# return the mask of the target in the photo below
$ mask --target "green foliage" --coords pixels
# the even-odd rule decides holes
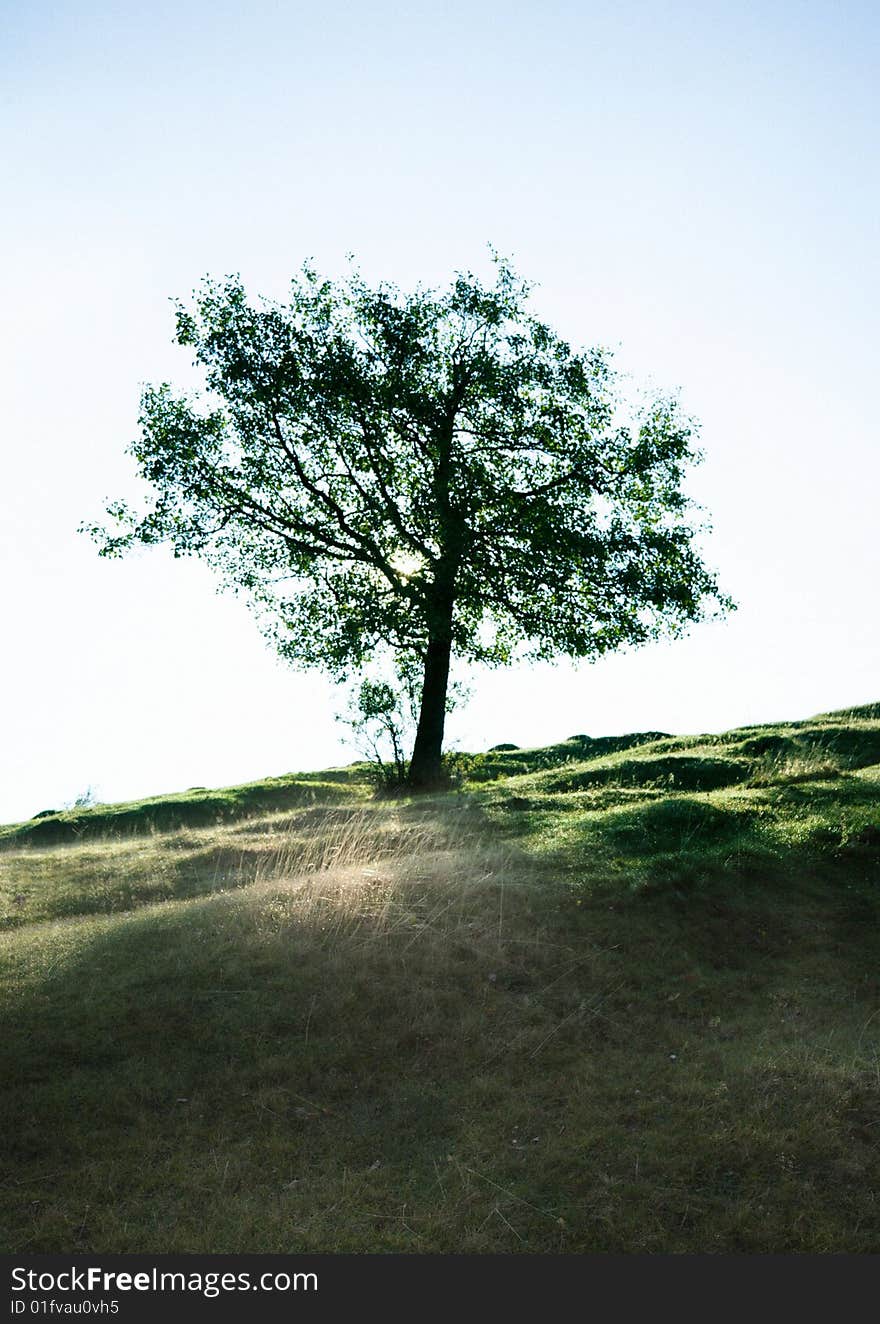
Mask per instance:
[[[418,720],[419,704],[419,675],[406,657],[386,663],[382,679],[376,674],[363,676],[352,692],[347,713],[338,717],[351,731],[355,745],[368,761],[370,781],[379,794],[398,794],[407,784],[406,750],[411,744]],[[452,771],[455,756],[447,754],[435,783],[436,790],[458,783],[462,779],[463,758],[470,767],[472,756],[459,756],[454,775]],[[467,694],[461,683],[455,682],[447,688],[445,711],[450,712]]]
[[[110,507],[111,529],[91,528],[104,555],[115,556],[134,544],[168,543],[176,555],[199,555],[215,568],[227,586],[245,591],[284,656],[342,677],[357,671],[383,646],[406,665],[425,668],[419,731],[426,774],[439,762],[449,655],[495,664],[515,656],[587,658],[681,630],[710,610],[732,606],[700,559],[682,485],[687,467],[697,459],[694,424],[665,396],[633,413],[622,396],[607,351],[576,351],[526,309],[529,287],[500,259],[494,286],[460,273],[447,291],[400,292],[386,283],[370,289],[358,275],[336,285],[304,267],[285,304],[250,303],[238,278],[204,283],[192,308],[177,307],[177,339],[204,372],[207,397],[187,400],[165,383],[145,389],[133,456],[155,499],[140,517],[118,502]]]
[[[411,706],[403,703],[400,693],[389,683],[365,678],[360,683],[348,722],[356,738],[362,740],[372,764],[375,783],[378,789],[388,791],[404,785],[406,777],[406,762],[404,750],[404,741],[413,719]],[[390,747],[390,756],[382,746]]]

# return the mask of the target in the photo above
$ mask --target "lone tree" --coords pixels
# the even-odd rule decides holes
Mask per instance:
[[[407,296],[386,283],[370,289],[357,274],[341,284],[321,279],[307,266],[293,282],[288,304],[249,302],[239,278],[203,283],[191,308],[177,305],[176,341],[191,348],[206,380],[206,397],[184,398],[166,384],[145,388],[141,403],[140,436],[130,450],[155,496],[146,515],[133,515],[122,502],[110,505],[111,528],[89,527],[104,556],[115,556],[134,544],[169,543],[175,555],[197,555],[219,571],[224,585],[247,591],[285,657],[344,678],[365,665],[377,649],[390,649],[402,668],[421,677],[418,725],[406,781],[415,789],[439,784],[451,656],[497,665],[518,656],[589,658],[681,629],[710,610],[729,606],[698,554],[681,481],[693,450],[694,427],[670,398],[657,398],[635,415],[624,414],[607,351],[576,351],[525,309],[530,287],[497,257],[494,285],[460,273],[445,292],[419,289]]]

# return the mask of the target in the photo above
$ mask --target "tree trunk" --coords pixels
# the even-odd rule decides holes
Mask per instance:
[[[432,636],[428,644],[418,726],[407,781],[408,786],[415,790],[428,790],[440,786],[443,782],[441,761],[451,654],[451,608],[450,604],[448,627]]]
[[[451,456],[456,411],[460,402],[458,387],[448,414],[448,423],[441,435],[434,489],[437,511],[441,527],[440,543],[442,548],[428,602],[428,623],[429,631],[418,725],[407,781],[411,790],[428,790],[443,785],[442,750],[450,666],[456,577],[463,549],[461,517],[451,509],[450,496]]]

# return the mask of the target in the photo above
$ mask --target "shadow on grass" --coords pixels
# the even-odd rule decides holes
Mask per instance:
[[[509,834],[526,844],[530,839],[551,868],[582,891],[598,890],[685,893],[740,884],[762,888],[778,884],[799,884],[815,874],[842,887],[880,887],[880,803],[875,785],[858,777],[839,773],[830,784],[800,781],[738,791],[731,795],[664,794],[658,787],[634,788],[620,786],[557,798],[549,795],[502,795],[494,800],[496,808],[506,811],[501,821]]]
[[[125,912],[156,903],[195,898],[246,886],[259,875],[271,853],[266,849],[220,846],[209,846],[199,850],[166,848],[161,853],[155,849],[142,860],[137,853],[131,860],[121,856],[96,859],[87,854],[75,863],[44,855],[38,863],[32,859],[9,857],[3,861],[10,881],[3,891],[14,894],[0,918],[0,931],[17,929],[37,922]]]
[[[474,1077],[497,1047],[497,1024],[485,1004],[533,977],[517,974],[536,950],[524,923],[509,944],[498,916],[513,924],[524,901],[510,873],[512,856],[493,849],[459,856],[443,850],[383,869],[379,859],[300,883],[279,878],[238,893],[64,926],[41,926],[15,936],[8,998],[0,1014],[5,1135],[12,1179],[4,1194],[17,1247],[29,1249],[271,1249],[369,1247],[375,1208],[392,1208],[401,1189],[426,1213],[437,1203],[436,1174],[461,1130],[463,1113],[483,1104]],[[396,1219],[390,1244],[400,1245],[401,1229]],[[343,1212],[327,1209],[332,1191]]]
[[[864,767],[880,762],[880,727],[815,728],[799,732],[794,738],[796,746],[817,754],[827,754],[837,759],[843,767],[852,769]]]
[[[243,891],[7,935],[9,995],[0,1011],[4,1128],[10,1177],[1,1191],[12,1248],[26,1252],[434,1251],[865,1250],[880,1234],[869,1174],[874,1153],[866,1036],[879,992],[874,894],[857,880],[876,855],[851,853],[849,829],[834,844],[806,836],[791,867],[783,868],[783,822],[806,805],[820,827],[870,812],[856,779],[829,786],[783,788],[734,803],[672,795],[565,818],[566,846],[529,857],[534,843],[499,840],[498,818],[469,796],[382,809],[398,856],[384,861],[347,812],[307,810],[314,833],[351,830],[352,859],[299,891],[281,876]],[[529,830],[553,816],[541,809],[501,818]],[[586,868],[597,890],[559,885]]]
[[[477,783],[538,772],[576,762],[599,758],[667,739],[666,732],[643,732],[617,736],[593,737],[583,734],[574,735],[567,740],[554,745],[532,749],[519,749],[515,746],[504,747],[499,746],[483,754],[468,757],[467,777],[470,782]]]
[[[547,792],[567,792],[605,786],[663,788],[676,791],[709,791],[739,784],[747,779],[751,772],[750,764],[735,759],[678,755],[627,760],[605,766],[583,768],[575,771],[546,774],[540,778],[540,789]]]
[[[2,1192],[11,1247],[26,1252],[569,1251],[867,1249],[880,1230],[866,1175],[873,1151],[867,1075],[852,1065],[858,1037],[847,1021],[868,1020],[877,991],[877,930],[842,910],[832,892],[797,896],[784,889],[691,896],[621,892],[614,904],[540,883],[516,848],[480,850],[481,810],[464,804],[459,811],[412,807],[413,823],[437,822],[434,839],[459,837],[459,852],[424,853],[395,874],[378,863],[311,883],[306,905],[282,878],[236,894],[16,934],[8,996],[0,1013],[4,1122],[10,1176]],[[630,852],[726,849],[749,829],[740,813],[684,797],[617,814],[607,840]]]

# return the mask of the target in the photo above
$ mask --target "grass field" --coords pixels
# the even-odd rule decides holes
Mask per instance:
[[[544,750],[498,749],[471,760],[460,790],[418,801],[372,799],[362,767],[72,812],[0,829],[4,1176],[0,1209],[3,1249],[18,1252],[376,1251],[435,1252],[877,1252],[880,1236],[880,704],[801,722],[691,738],[647,734],[595,742],[582,735]]]

